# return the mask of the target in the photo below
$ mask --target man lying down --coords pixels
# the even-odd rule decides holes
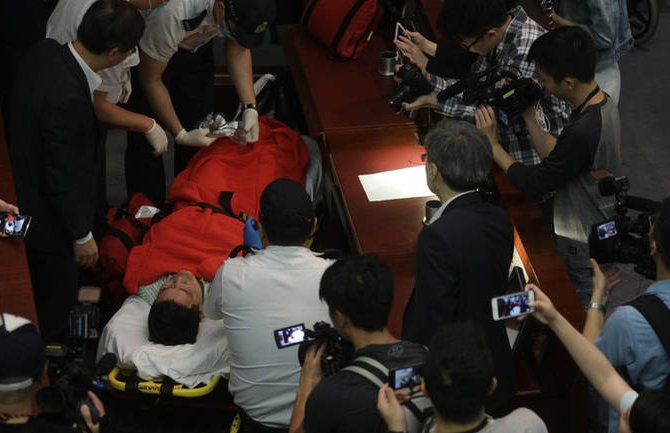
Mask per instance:
[[[298,134],[272,119],[261,118],[266,127],[262,128],[260,140],[253,147],[241,146],[228,139],[220,139],[198,152],[170,186],[169,199],[174,209],[167,217],[152,226],[141,244],[130,250],[123,286],[130,295],[102,332],[98,348],[98,358],[109,352],[116,354],[120,364],[137,369],[138,376],[146,379],[165,375],[189,387],[208,382],[213,374],[228,375],[228,344],[221,321],[203,318],[203,300],[216,273],[234,247],[243,243],[244,223],[235,216],[243,213],[258,218],[260,195],[267,184],[280,177],[292,179],[304,186],[309,156],[303,141]],[[230,212],[216,211],[221,207],[220,198],[222,191],[232,196],[228,205]]]
[[[136,369],[139,377],[145,379],[167,376],[189,387],[208,382],[213,374],[227,376],[229,370],[227,341],[221,320],[203,319],[203,302],[211,282],[196,278],[189,270],[180,270],[176,274],[166,275],[152,284],[140,287],[136,295],[129,296],[121,307],[104,328],[98,347],[98,358],[109,352],[117,354],[119,365]]]

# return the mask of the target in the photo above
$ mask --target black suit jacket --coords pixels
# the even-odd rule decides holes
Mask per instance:
[[[67,46],[50,39],[45,39],[36,44],[26,55],[21,63],[13,85],[7,130],[10,154],[21,213],[34,217],[25,241],[29,250],[52,252],[71,250],[73,241],[83,237],[93,229],[95,195],[97,191],[97,176],[101,172],[102,150],[97,122],[87,81],[83,71]]]
[[[473,321],[483,328],[493,355],[495,373],[499,383],[498,389],[487,406],[488,410],[494,409],[509,400],[515,393],[514,369],[511,350],[503,323],[492,320],[491,298],[506,293],[508,273],[513,253],[513,226],[506,210],[483,201],[478,193],[472,192],[459,197],[451,202],[439,219],[423,229],[419,236],[417,254],[415,287],[404,314],[402,338],[425,345],[440,326],[450,322]]]

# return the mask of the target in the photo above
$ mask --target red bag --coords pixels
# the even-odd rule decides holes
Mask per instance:
[[[155,206],[143,193],[135,193],[131,198],[126,209],[113,207],[108,210],[106,218],[107,230],[99,244],[99,262],[97,272],[99,283],[108,288],[116,301],[122,301],[124,294],[122,283],[123,277],[126,270],[128,257],[132,248],[137,245],[141,244],[146,233],[154,222],[154,218],[135,218],[136,213],[143,205]]]
[[[367,46],[375,30],[381,15],[382,9],[377,0],[309,0],[303,14],[301,22],[314,37],[329,48],[333,55],[341,58],[354,59],[358,58]]]

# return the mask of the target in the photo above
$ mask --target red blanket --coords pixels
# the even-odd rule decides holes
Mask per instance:
[[[153,226],[145,237],[142,244],[131,249],[123,285],[129,293],[137,293],[138,286],[152,283],[165,274],[185,269],[210,282],[220,266],[234,247],[243,243],[243,224],[239,219],[193,205],[202,202],[220,207],[219,198],[222,191],[232,192],[231,208],[235,215],[244,212],[257,218],[260,195],[267,184],[278,178],[289,178],[303,183],[309,158],[306,146],[298,134],[277,121],[269,118],[262,118],[259,142],[244,146],[224,137],[196,153],[183,172],[176,177],[170,188],[168,200],[174,204],[174,212]]]

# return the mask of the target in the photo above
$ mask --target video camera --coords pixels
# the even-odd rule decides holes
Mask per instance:
[[[351,361],[354,352],[353,346],[342,338],[332,326],[325,322],[320,321],[315,323],[313,330],[305,329],[305,340],[300,344],[298,352],[298,359],[301,366],[303,365],[307,351],[311,347],[316,344],[317,346],[325,344],[321,365],[324,376],[328,376],[338,371],[345,366]]]
[[[544,96],[544,91],[536,81],[530,78],[520,78],[517,73],[507,70],[502,66],[498,65],[456,82],[439,93],[436,98],[440,101],[444,101],[462,93],[464,105],[480,105],[484,104],[492,106],[495,110],[498,121],[505,126],[509,126],[512,121],[522,114],[525,110]],[[502,82],[501,86],[496,85]]]
[[[593,225],[589,237],[589,246],[590,254],[598,263],[607,263],[614,262],[634,264],[634,271],[651,280],[656,279],[656,266],[650,255],[650,247],[648,235],[650,229],[649,216],[660,210],[660,203],[648,199],[626,195],[630,186],[627,176],[615,177],[610,175],[600,180],[598,185],[600,194],[605,197],[610,196],[615,196],[615,214],[613,218]],[[627,215],[628,210],[633,210],[640,213],[634,218]]]
[[[47,360],[47,373],[51,386],[43,388],[37,393],[37,403],[43,413],[50,414],[59,414],[72,421],[82,423],[80,408],[82,404],[87,405],[91,412],[93,423],[99,422],[100,416],[87,395],[87,391],[104,389],[105,385],[100,378],[107,375],[115,366],[117,362],[116,356],[110,353],[103,356],[96,366],[87,361],[85,354],[80,350],[74,349],[64,345],[51,344],[46,346],[45,353]]]

